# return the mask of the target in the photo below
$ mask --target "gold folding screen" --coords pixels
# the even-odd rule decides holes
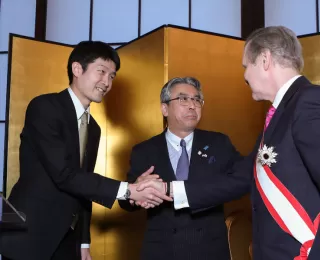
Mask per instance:
[[[168,79],[178,76],[193,76],[199,79],[203,86],[205,102],[200,128],[227,133],[239,151],[247,155],[263,127],[265,103],[253,102],[249,87],[245,85],[241,63],[244,41],[236,39],[167,26],[159,29],[118,49],[121,60],[121,67],[111,91],[102,104],[92,104],[91,112],[101,127],[102,133],[96,168],[96,172],[109,177],[123,180],[129,167],[129,156],[133,145],[161,132],[163,128],[163,122],[160,110],[159,97],[161,88]],[[7,172],[7,188],[9,192],[19,175],[18,161],[19,135],[22,129],[26,106],[33,97],[43,93],[60,91],[68,86],[66,66],[71,47],[46,43],[13,36],[12,45],[8,149]],[[116,202],[112,210],[108,210],[94,203],[92,223],[92,241],[91,250],[94,260],[108,259],[117,260],[138,259],[145,225],[145,210],[132,213],[124,212]],[[320,78],[317,73],[320,35],[301,38],[306,62],[304,73],[314,82],[320,82]],[[226,215],[238,209],[249,209],[249,202],[247,198],[226,204]]]
[[[9,194],[13,185],[17,180],[19,176],[19,150],[20,140],[19,136],[22,130],[24,122],[26,109],[28,104],[33,97],[44,93],[57,92],[68,86],[68,81],[66,69],[67,60],[72,48],[58,45],[45,43],[18,37],[13,37],[11,48],[11,69],[10,90],[9,109],[8,143],[7,160],[7,194]]]
[[[320,47],[320,35],[313,35],[311,36],[301,37],[300,40],[303,50],[304,61],[305,61],[303,73],[312,83],[320,85],[320,50],[319,45]]]

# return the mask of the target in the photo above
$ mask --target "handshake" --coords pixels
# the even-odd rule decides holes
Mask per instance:
[[[129,200],[131,205],[141,206],[146,209],[151,208],[155,208],[153,207],[160,205],[164,201],[173,201],[172,196],[172,183],[168,184],[161,179],[155,174],[151,174],[154,170],[154,166],[152,166],[137,179],[134,184],[128,184],[128,188],[130,192]]]

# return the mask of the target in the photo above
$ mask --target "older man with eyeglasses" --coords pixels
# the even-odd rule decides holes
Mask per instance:
[[[151,177],[146,174],[139,175],[143,172],[153,166],[155,174],[159,175],[164,182],[170,182],[176,180],[203,181],[223,172],[232,166],[234,161],[240,159],[240,155],[235,149],[227,136],[223,134],[196,129],[201,117],[204,101],[200,83],[197,79],[190,77],[174,78],[168,81],[162,89],[160,97],[162,114],[166,118],[167,126],[164,132],[135,146],[132,151],[131,160],[131,167],[127,177],[129,183],[139,182]],[[148,209],[147,214],[147,225],[140,259],[147,260],[156,260],[171,259],[179,260],[194,259],[203,260],[207,259],[216,260],[230,260],[226,228],[224,221],[223,204],[200,214],[192,214],[188,208],[175,211],[172,202],[165,202],[156,208],[151,204],[143,204],[142,206]],[[140,208],[141,202],[132,203],[128,201],[118,201],[121,207],[130,211]],[[183,188],[178,185],[182,182],[177,182],[176,190]]]

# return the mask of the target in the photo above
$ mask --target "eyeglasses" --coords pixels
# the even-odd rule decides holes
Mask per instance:
[[[194,97],[196,98],[185,96],[180,96],[166,101],[165,103],[169,103],[170,101],[179,100],[180,105],[184,106],[188,106],[190,103],[190,101],[192,101],[195,107],[201,108],[204,104],[204,100],[203,100],[200,98]]]

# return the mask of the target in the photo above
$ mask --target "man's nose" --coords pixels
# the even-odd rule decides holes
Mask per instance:
[[[195,100],[193,99],[189,99],[189,109],[195,109]]]
[[[102,78],[102,82],[107,88],[109,85],[109,77],[110,76],[106,75]]]

